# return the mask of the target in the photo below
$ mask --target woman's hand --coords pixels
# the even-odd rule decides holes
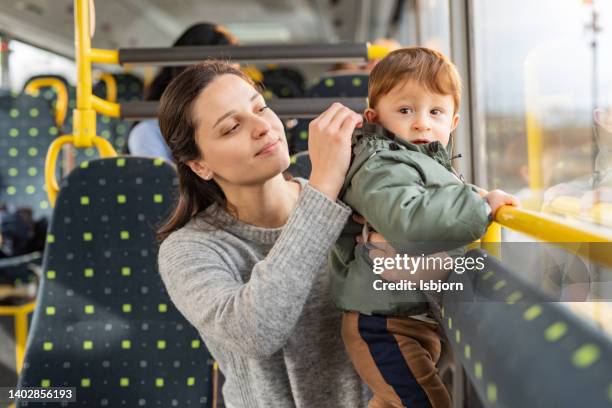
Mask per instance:
[[[363,117],[339,103],[334,103],[324,112],[312,121],[309,125],[309,135],[308,139],[309,155],[312,165],[312,170],[309,181],[311,186],[326,195],[332,200],[336,199],[340,191],[350,164],[351,150],[351,139],[354,129],[362,125]]]

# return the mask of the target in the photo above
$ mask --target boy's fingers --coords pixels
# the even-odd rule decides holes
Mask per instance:
[[[365,218],[357,214],[353,214],[352,216],[353,220],[357,222],[357,223],[364,224],[365,222]]]
[[[370,242],[383,243],[385,243],[386,245],[387,242],[383,236],[380,233],[376,232],[371,232],[369,236],[369,238]]]

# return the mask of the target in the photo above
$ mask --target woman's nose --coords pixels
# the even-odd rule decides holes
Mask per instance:
[[[269,133],[271,129],[271,125],[265,120],[259,116],[255,116],[254,119],[253,129],[252,133],[253,137],[257,139],[265,136]]]

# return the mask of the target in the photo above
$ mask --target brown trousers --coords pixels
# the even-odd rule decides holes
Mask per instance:
[[[436,365],[440,357],[441,347],[440,337],[437,331],[437,324],[430,323],[409,318],[398,318],[383,316],[369,316],[354,312],[345,312],[343,316],[342,335],[346,349],[358,373],[371,389],[374,395],[368,406],[370,408],[451,408],[450,396],[439,376]]]

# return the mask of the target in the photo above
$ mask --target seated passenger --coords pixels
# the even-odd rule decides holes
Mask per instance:
[[[157,119],[147,119],[134,125],[128,137],[128,145],[129,153],[135,156],[160,157],[172,163],[171,153],[161,134]],[[208,23],[198,23],[187,29],[175,42],[172,46],[221,45],[237,44],[237,39],[227,31],[224,27]],[[158,101],[169,83],[184,70],[187,66],[174,66],[163,68],[153,80],[145,97],[145,101]]]
[[[417,256],[445,251],[452,256],[461,256],[464,252],[462,246],[480,238],[485,232],[498,208],[504,204],[518,205],[516,198],[499,190],[488,192],[463,182],[451,166],[451,132],[458,126],[461,83],[456,67],[439,52],[425,48],[414,47],[396,50],[379,62],[370,73],[368,90],[370,107],[364,112],[368,123],[353,133],[353,160],[339,197],[365,219],[366,237],[368,223],[393,246],[389,251],[395,258],[395,250]],[[424,292],[418,289],[414,290],[375,292],[371,289],[378,276],[373,273],[371,255],[381,250],[354,243],[355,225],[348,224],[332,253],[332,295],[337,306],[344,311],[342,330],[343,340],[355,367],[374,394],[369,406],[384,407],[451,407],[450,397],[436,369],[441,347],[438,326]],[[403,275],[396,270],[388,270],[381,275],[387,280],[401,280]],[[436,273],[437,278],[446,280],[448,271],[424,271],[419,273]]]

